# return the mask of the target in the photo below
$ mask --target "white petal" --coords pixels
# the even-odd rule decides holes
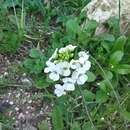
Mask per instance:
[[[64,68],[70,68],[70,63],[66,61],[62,62],[63,69]]]
[[[65,83],[63,86],[66,91],[74,91],[75,89],[75,88],[74,84],[70,83]]]
[[[79,72],[75,70],[72,74],[72,78],[73,80],[77,80],[79,75]]]
[[[70,78],[64,78],[61,80],[65,83],[75,83],[75,79],[74,81],[73,79],[69,77]]]
[[[55,84],[55,88],[57,89],[64,90],[62,85],[58,84]]]
[[[60,65],[58,63],[57,65],[56,63],[54,71],[55,70],[59,75],[62,71],[62,69]]]
[[[49,74],[49,78],[54,81],[58,81],[59,79],[60,78],[58,73],[54,72],[53,72]]]
[[[54,91],[55,94],[59,97],[66,94],[66,92],[64,90],[63,86],[59,84],[56,84],[55,87],[56,89]]]
[[[85,60],[88,60],[89,57],[88,52],[82,51],[81,50],[78,54],[79,57],[84,57]]]
[[[80,57],[79,60],[80,63],[83,64],[85,64],[83,63],[87,60],[83,57]]]
[[[66,77],[70,75],[71,73],[70,69],[65,69],[67,70],[63,70],[61,75],[65,76]]]
[[[55,51],[49,59],[49,60],[56,59],[58,55],[57,53],[58,49],[57,47]]]
[[[50,71],[49,67],[47,67],[44,69],[44,73],[49,73]]]
[[[91,67],[91,62],[89,61],[85,61],[85,64],[83,66],[86,71],[88,71]]]
[[[68,51],[72,51],[70,52],[74,51],[74,49],[78,46],[69,45],[63,48],[60,48],[59,51],[59,53],[63,53]]]
[[[79,57],[82,57],[87,54],[86,53],[85,51],[80,51],[78,54]]]
[[[60,48],[59,51],[59,53],[64,53],[66,50],[66,48]]]
[[[55,89],[54,91],[54,95],[55,93],[57,97],[59,97],[66,94],[67,93],[63,91],[58,89]]]
[[[69,45],[65,47],[67,48],[66,49],[70,51],[74,51],[74,49],[78,46]]]
[[[86,72],[86,71],[85,67],[80,67],[82,68],[77,69],[78,73],[81,74],[85,74]]]
[[[54,63],[49,60],[46,62],[47,67],[48,66],[54,65]]]
[[[71,67],[72,69],[76,69],[80,67],[81,67],[81,66],[78,60],[73,60],[73,58],[70,62]]]
[[[78,81],[77,79],[77,84],[80,85],[82,85],[87,81],[88,77],[88,76],[84,74],[84,75],[79,76]]]
[[[66,61],[64,61],[59,63],[58,62],[57,67],[61,69],[65,69],[70,68],[70,63]]]

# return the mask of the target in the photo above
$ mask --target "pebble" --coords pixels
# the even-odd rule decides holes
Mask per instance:
[[[29,114],[29,112],[27,111],[24,113]]]
[[[12,93],[8,93],[9,97],[11,94]]]
[[[8,72],[4,72],[4,76],[8,76]]]
[[[19,108],[17,107],[14,108],[16,109],[14,110],[19,111]]]
[[[27,106],[27,109],[31,109],[31,107],[29,106]]]
[[[24,78],[26,75],[26,73],[23,73]]]
[[[22,80],[21,78],[21,81],[23,84],[28,86],[32,86],[32,82],[27,78],[23,78]]]
[[[43,114],[45,113],[42,111],[40,111],[41,116]]]
[[[14,104],[13,101],[10,101],[9,104],[12,105]]]
[[[25,117],[23,113],[20,113],[18,117],[18,119],[24,119],[24,117]]]
[[[101,121],[104,121],[105,120],[103,116],[101,119]]]
[[[32,100],[29,100],[28,103],[31,104],[32,102]]]
[[[20,93],[19,92],[16,96],[16,98],[19,98],[20,97]]]
[[[6,100],[7,104],[9,101],[10,100]]]

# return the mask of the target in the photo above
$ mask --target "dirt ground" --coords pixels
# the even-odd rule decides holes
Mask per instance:
[[[16,78],[14,79],[16,83],[14,85],[4,86],[5,87],[1,86],[0,87],[3,87],[0,92],[0,111],[3,115],[7,117],[13,121],[13,125],[14,129],[19,130],[37,130],[36,125],[42,121],[47,121],[50,129],[51,130],[51,120],[48,114],[51,110],[52,105],[47,102],[45,98],[39,98],[40,94],[41,95],[43,94],[38,90],[34,88],[29,89],[31,85],[31,81],[28,76],[27,78],[25,73],[21,75],[14,75],[16,76],[10,79]],[[23,44],[16,54],[12,55],[4,55],[0,54],[0,78],[5,77],[6,77],[10,76],[8,71],[9,67],[14,65],[16,64],[20,64],[24,58],[28,53],[28,51],[31,47],[31,45],[29,45]],[[25,88],[22,86],[26,86]]]

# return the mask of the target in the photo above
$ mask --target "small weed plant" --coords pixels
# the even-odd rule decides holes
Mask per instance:
[[[105,25],[108,30],[100,35],[95,35],[95,31],[100,24],[95,21],[87,21],[86,15],[84,12],[80,13],[82,9],[90,0],[61,0],[60,2],[57,0],[45,0],[44,2],[41,0],[0,0],[0,53],[4,54],[7,53],[15,53],[23,41],[33,44],[34,48],[32,48],[20,67],[32,78],[33,86],[40,90],[40,97],[46,98],[53,106],[53,110],[49,115],[52,120],[52,129],[55,130],[130,130],[130,37],[120,32],[119,19],[114,17],[108,20]],[[48,130],[47,122],[39,122],[38,127],[41,130]],[[0,115],[0,122],[11,125],[10,124],[3,115]],[[6,79],[1,79],[1,84],[8,83]],[[34,46],[38,45],[38,47]]]
[[[129,55],[130,45],[129,38],[124,35],[117,32],[118,22],[116,18],[110,19],[107,24],[109,31],[98,36],[97,37],[94,33],[98,25],[95,21],[89,21],[87,24],[81,25],[83,16],[78,17],[73,17],[68,20],[63,22],[64,30],[55,32],[52,35],[50,48],[47,52],[47,54],[43,53],[37,49],[33,49],[31,50],[29,59],[25,59],[24,65],[26,69],[35,74],[34,79],[34,86],[40,89],[44,89],[47,93],[42,95],[50,99],[54,105],[53,110],[51,114],[53,127],[54,130],[105,130],[103,129],[122,130],[129,129],[130,114],[129,103],[129,95],[130,91],[129,87],[130,73],[130,60]],[[48,57],[45,57],[46,54]],[[38,58],[43,57],[45,58]]]

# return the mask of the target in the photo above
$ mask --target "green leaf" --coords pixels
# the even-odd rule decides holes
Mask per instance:
[[[33,59],[27,59],[29,58],[25,59],[24,63],[23,63],[26,69],[31,73],[38,74],[42,72],[44,65],[43,67],[43,62],[39,59],[38,59],[34,61]]]
[[[85,26],[85,30],[88,32],[90,32],[96,29],[98,25],[99,24],[95,21],[88,21]]]
[[[93,128],[90,122],[85,122],[82,127],[82,130],[98,130],[95,128]]]
[[[17,0],[13,0],[13,4],[12,1],[8,0],[5,0],[4,5],[6,7],[10,8],[14,6],[20,5],[19,1]]]
[[[38,74],[42,72],[43,68],[43,64],[41,60],[39,59],[37,59],[34,63],[33,70],[32,68],[32,73]]]
[[[111,91],[111,88],[108,81],[106,80],[104,80],[100,82],[99,85],[100,88],[103,92],[108,93]]]
[[[115,39],[114,35],[106,33],[107,34],[103,34],[102,37],[103,42],[104,41],[113,42],[115,41]]]
[[[96,102],[101,103],[103,103],[107,101],[108,99],[107,93],[103,92],[105,91],[100,90],[96,92]]]
[[[101,43],[102,47],[108,52],[110,52],[111,46],[112,44],[110,42],[104,41],[102,42]]]
[[[52,121],[54,130],[64,130],[63,121],[62,112],[60,108],[61,107],[55,106],[52,113]]]
[[[113,30],[119,31],[119,19],[116,17],[111,17],[108,21],[107,20],[109,27],[115,29]]]
[[[74,122],[72,125],[70,130],[81,130],[80,125],[78,122]]]
[[[83,93],[86,100],[87,101],[93,101],[95,98],[95,94],[90,91],[86,90],[84,90]]]
[[[89,71],[87,73],[88,78],[87,82],[91,82],[95,81],[96,77],[94,73]]]
[[[129,112],[125,110],[120,112],[123,117],[128,121],[130,121],[130,112]]]
[[[110,57],[109,63],[114,66],[115,65],[119,63],[122,59],[124,55],[125,54],[121,51],[117,51],[113,53]]]
[[[38,123],[38,129],[41,130],[49,130],[48,123],[45,121],[40,122],[42,123]]]
[[[118,38],[114,44],[112,51],[113,52],[118,51],[122,51],[123,53],[124,49],[124,46],[126,42],[126,40],[127,40],[125,36],[122,36]]]
[[[42,54],[40,51],[41,50],[35,49],[31,49],[30,52],[29,56],[33,58],[40,58]]]
[[[79,32],[80,31],[80,27],[78,23],[77,19],[71,19],[67,21],[66,26],[66,31],[69,33],[74,33],[75,34]]]
[[[126,74],[130,74],[130,65],[126,64],[120,64],[116,66],[115,71],[120,74],[125,75]]]
[[[34,83],[37,88],[41,89],[49,87],[50,83],[48,83],[45,79],[41,78],[41,79],[35,81],[35,83]]]
[[[104,79],[108,79],[111,80],[113,78],[113,73],[111,71],[108,71],[108,70],[104,70],[104,73],[102,71],[101,74]],[[105,73],[105,74],[104,74]]]
[[[25,59],[23,63],[26,69],[30,69],[29,70],[33,68],[33,61],[31,59],[27,58],[28,59]]]

